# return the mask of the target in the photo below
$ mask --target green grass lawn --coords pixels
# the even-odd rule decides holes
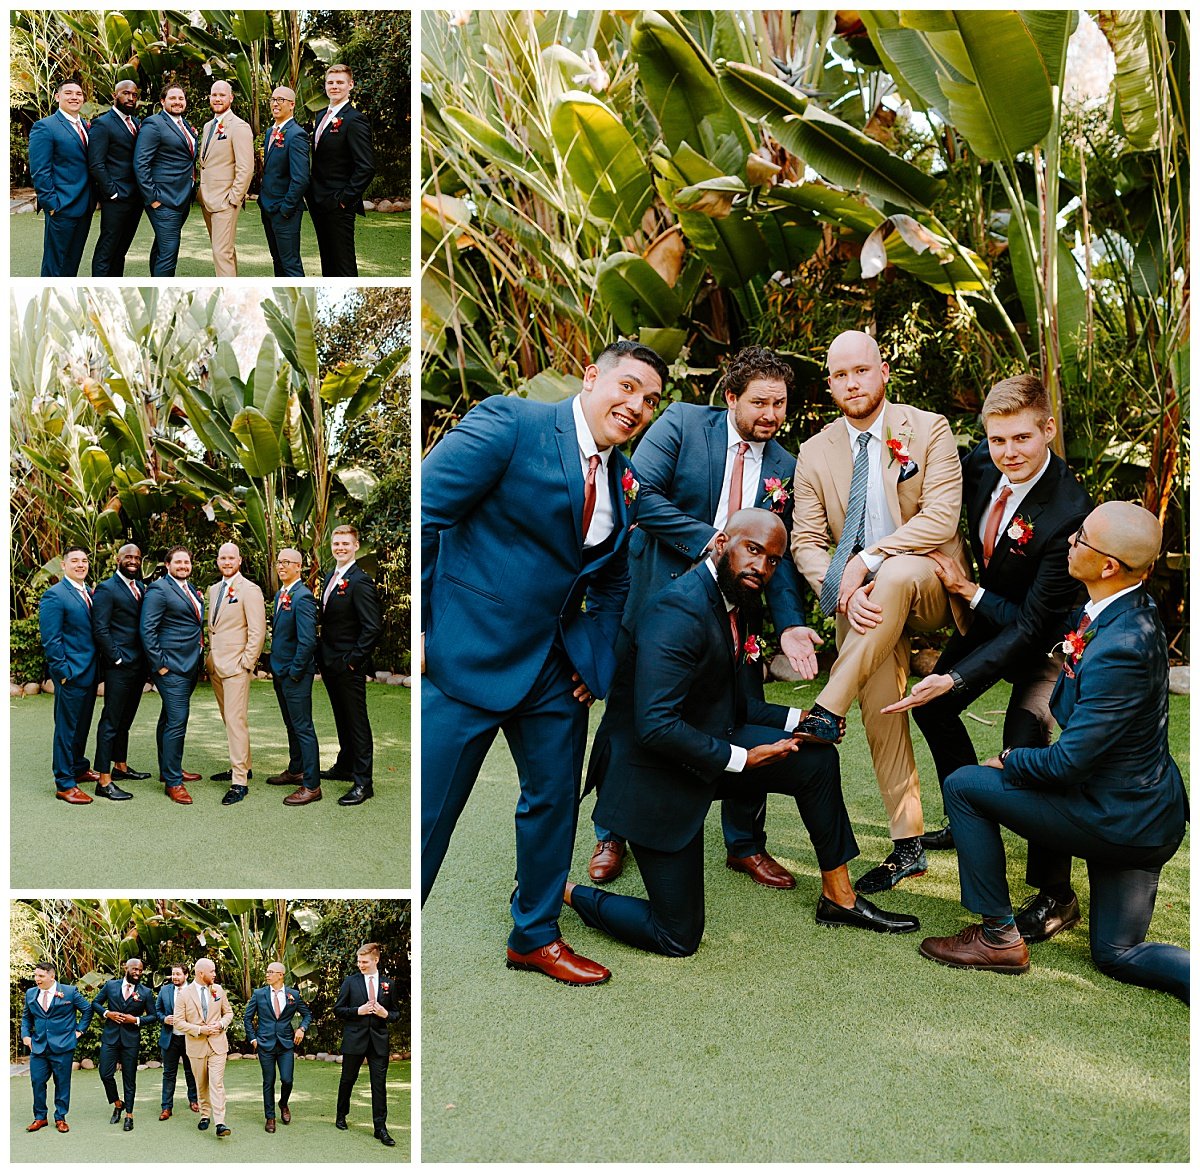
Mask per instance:
[[[636,951],[586,927],[569,908],[560,922],[569,944],[613,969],[609,984],[585,990],[503,967],[512,876],[515,768],[499,739],[468,805],[423,918],[422,1156],[429,1161],[1121,1161],[1186,1161],[1189,1155],[1188,1010],[1170,995],[1119,984],[1096,971],[1088,954],[1086,872],[1077,861],[1074,876],[1084,910],[1083,925],[1033,949],[1033,967],[1021,977],[950,970],[918,956],[920,937],[954,933],[972,919],[959,902],[957,856],[931,852],[929,873],[878,899],[882,906],[921,917],[921,933],[894,937],[814,925],[819,876],[813,851],[791,800],[772,795],[768,813],[769,850],[798,876],[795,891],[769,891],[726,869],[717,808],[706,822],[706,932],[697,955],[675,960]],[[841,753],[843,785],[862,855],[849,866],[855,878],[887,854],[887,830],[859,716],[853,712]],[[1152,939],[1189,944],[1189,842],[1162,874]],[[992,726],[967,721],[981,752],[997,752],[1008,686],[999,686],[971,710]],[[1188,698],[1172,697],[1172,753],[1188,774]],[[914,733],[929,822],[942,818],[935,776],[920,733]],[[592,840],[590,797],[584,804],[571,878],[585,882]],[[770,686],[768,699],[809,706],[820,683]],[[1024,899],[1024,848],[1010,836],[1009,870],[1014,899]],[[645,894],[632,862],[613,890]]]
[[[249,721],[255,777],[246,800],[226,808],[219,803],[229,784],[207,780],[229,765],[225,733],[211,688],[202,684],[193,694],[184,757],[185,768],[203,774],[204,781],[187,785],[195,804],[184,807],[167,799],[159,782],[154,733],[161,705],[157,694],[144,694],[131,734],[129,760],[133,768],[152,772],[152,780],[121,784],[135,799],[117,802],[98,799],[84,808],[55,801],[51,761],[53,697],[42,695],[10,701],[11,810],[11,884],[16,889],[42,889],[50,882],[72,888],[161,888],[200,884],[203,888],[293,889],[410,888],[410,690],[370,684],[367,693],[375,745],[374,798],[356,807],[340,807],[335,800],[349,789],[345,782],[325,782],[322,801],[295,809],[282,806],[288,787],[265,785],[265,779],[288,766],[286,733],[270,681],[251,685]],[[313,689],[313,707],[323,767],[332,765],[338,743],[325,685],[317,681]],[[94,726],[88,745],[89,758],[95,747]]]
[[[408,213],[371,213],[356,222],[356,253],[361,277],[408,277],[411,265],[411,219]],[[42,215],[10,215],[10,269],[13,277],[36,276],[40,273],[44,233]],[[257,204],[252,203],[244,209],[238,220],[237,247],[239,276],[272,276],[273,268]],[[184,228],[176,274],[180,277],[213,277],[211,246],[199,206],[194,206]],[[126,260],[125,276],[134,277],[149,275],[149,255],[154,233],[144,215]],[[302,228],[301,255],[307,276],[321,275],[317,244],[310,217],[305,213]],[[91,262],[99,232],[100,218],[98,213],[93,216],[92,227],[78,275],[83,278],[91,274]]]
[[[411,1063],[392,1061],[388,1073],[388,1131],[398,1143],[390,1149],[373,1138],[369,1084],[365,1064],[353,1092],[347,1132],[333,1127],[340,1066],[322,1061],[297,1062],[294,1088],[289,1103],[293,1122],[271,1134],[264,1132],[260,1066],[254,1058],[227,1063],[225,1081],[227,1095],[226,1122],[232,1134],[218,1142],[213,1127],[201,1133],[196,1127],[198,1117],[188,1110],[183,1075],[179,1074],[174,1115],[168,1121],[159,1122],[161,1070],[139,1070],[134,1129],[129,1133],[109,1123],[110,1109],[96,1071],[77,1071],[73,1074],[68,1134],[58,1134],[52,1125],[32,1135],[23,1131],[32,1118],[32,1092],[27,1073],[10,1079],[10,1158],[12,1162],[107,1163],[152,1162],[182,1168],[194,1163],[271,1162],[408,1162],[411,1148]],[[48,1101],[52,1107],[53,1083],[48,1087]]]

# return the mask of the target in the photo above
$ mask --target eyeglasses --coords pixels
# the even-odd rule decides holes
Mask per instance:
[[[1136,573],[1135,569],[1127,563],[1116,556],[1099,549],[1087,541],[1084,537],[1084,529],[1082,523],[1080,527],[1076,532],[1071,539],[1074,544],[1084,546],[1091,550],[1115,561],[1129,573]]]
[[[302,564],[299,560],[295,560],[280,558],[278,558],[276,564],[282,566],[293,565],[297,566]]]
[[[281,97],[274,97],[274,96],[269,99],[270,104],[285,103],[290,104],[294,104],[294,99],[289,99]]]

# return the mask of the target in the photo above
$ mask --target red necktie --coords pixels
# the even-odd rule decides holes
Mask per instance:
[[[88,143],[88,139],[86,131],[83,126],[82,121],[72,123],[77,131],[86,150]]]
[[[136,601],[141,602],[141,594],[135,582],[130,581],[129,584],[131,591]]]
[[[194,157],[195,154],[195,141],[188,130],[186,124],[179,120],[177,125],[183,134],[189,146],[191,152]]]
[[[990,512],[983,540],[983,557],[985,566],[988,564],[993,554],[1000,527],[1001,520],[1007,501],[1012,494],[1011,487],[1006,486],[1001,492]]]
[[[129,115],[122,115],[128,130],[135,139],[137,138],[138,131],[136,126]]]
[[[1085,609],[1082,616],[1076,631],[1077,635],[1082,636],[1091,624],[1091,617]]]
[[[583,536],[585,543],[592,518],[595,510],[597,493],[596,484],[596,473],[601,461],[599,454],[593,454],[589,459],[589,465],[585,485],[585,492],[582,525]]]
[[[181,583],[179,585],[181,590],[190,603],[196,615],[197,619],[202,621],[202,614],[200,606],[196,598],[186,586]]]
[[[276,1019],[280,1018],[282,1007],[282,991],[273,992],[272,998]]]
[[[743,441],[738,444],[732,467],[726,522],[742,507],[742,490],[744,470],[744,457],[749,448],[749,444]]]
[[[741,642],[739,629],[737,608],[735,607],[729,611],[729,616],[733,642],[733,652],[736,659],[741,650]]]
[[[92,608],[92,601],[85,586],[81,591],[82,597],[90,612]]]

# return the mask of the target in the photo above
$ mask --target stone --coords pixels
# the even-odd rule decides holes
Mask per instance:
[[[157,1069],[162,1066],[161,1062],[154,1060],[149,1060],[144,1066],[148,1069]]]
[[[95,1068],[95,1064],[93,1060],[89,1059],[84,1059],[78,1063],[78,1067],[84,1070],[91,1070]],[[74,1063],[73,1068],[76,1066]]]
[[[376,210],[387,214],[393,210],[393,201],[389,199],[385,198],[378,201],[376,205]]]
[[[10,682],[10,697],[22,697],[26,694],[23,686],[15,683]]]
[[[154,691],[153,685],[148,682],[143,686],[143,695]]]
[[[41,692],[49,694],[53,694],[55,690],[54,682],[50,680],[44,680],[41,685]]]
[[[785,682],[801,682],[804,678],[793,669],[786,655],[778,652],[770,661],[768,667],[768,679]]]
[[[927,648],[918,651],[911,657],[911,670],[913,674],[922,677],[930,675],[935,669],[940,653],[937,649]]]
[[[1169,691],[1176,695],[1190,695],[1190,665],[1178,665],[1169,668]]]
[[[401,680],[401,686],[407,688],[412,688],[412,680],[411,676],[404,676]]]
[[[97,691],[96,693],[97,697],[103,697],[105,694],[105,685],[103,681],[100,681],[97,686]]]
[[[391,686],[399,686],[403,684],[407,681],[407,678],[397,674],[392,674],[387,677],[386,683]]]
[[[28,696],[37,695],[41,690],[41,685],[37,682],[30,682],[25,684],[22,688],[23,693]]]
[[[364,200],[363,203],[364,211],[369,212],[376,210],[376,206],[373,200]]]
[[[380,682],[387,683],[388,679],[391,674],[389,670],[379,670],[374,673],[374,679]]]

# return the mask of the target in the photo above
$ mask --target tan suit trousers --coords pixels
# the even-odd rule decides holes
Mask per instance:
[[[232,206],[213,212],[201,206],[206,227],[211,239],[212,251],[215,275],[219,277],[230,276],[237,276],[236,232],[240,206]]]
[[[937,576],[932,559],[919,555],[899,555],[887,558],[879,568],[870,597],[884,611],[880,624],[860,635],[840,613],[837,618],[838,657],[831,670],[829,680],[815,702],[837,715],[845,716],[857,696],[892,839],[922,835],[924,828],[919,786],[907,712],[885,716],[879,710],[906,695],[909,670],[909,631],[934,631],[951,621],[948,595]]]
[[[226,1095],[223,1083],[227,1054],[214,1052],[202,1057],[189,1056],[188,1059],[196,1079],[198,1100],[201,1116],[210,1118],[216,1124],[223,1124],[225,1120]]]
[[[226,730],[233,784],[247,786],[247,775],[251,765],[251,753],[248,723],[248,704],[251,673],[245,671],[223,679],[213,673],[210,665],[210,676],[213,689]]]

